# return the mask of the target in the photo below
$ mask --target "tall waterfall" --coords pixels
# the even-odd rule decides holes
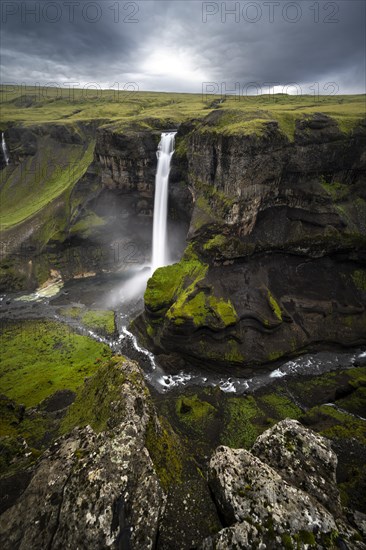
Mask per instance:
[[[4,132],[2,132],[2,149],[5,160],[6,165],[10,164],[9,163],[9,157],[6,144]]]
[[[153,236],[152,259],[152,273],[159,267],[166,265],[167,261],[167,245],[166,240],[167,218],[168,192],[168,186],[171,163],[171,159],[174,152],[174,145],[176,132],[162,133],[157,153],[158,163],[155,184],[154,217],[153,220]]]

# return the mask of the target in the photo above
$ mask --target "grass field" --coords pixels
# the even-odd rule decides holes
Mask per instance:
[[[58,390],[67,389],[75,391],[83,382],[86,377],[92,375],[98,368],[101,360],[108,359],[111,355],[109,347],[84,336],[71,332],[66,324],[43,321],[25,321],[13,325],[5,326],[1,336],[2,353],[0,360],[0,376],[1,392],[9,398],[28,407],[35,406]]]
[[[366,113],[366,95],[342,96],[319,96],[305,95],[299,96],[283,94],[239,97],[235,96],[228,96],[220,103],[221,96],[204,96],[200,94],[193,94],[127,91],[123,92],[86,90],[76,89],[71,91],[66,89],[56,88],[9,87],[3,86],[1,90],[1,123],[0,130],[4,130],[11,123],[33,124],[51,122],[71,122],[97,120],[105,124],[111,123],[121,129],[133,123],[146,127],[155,127],[158,123],[172,126],[191,119],[202,119],[215,109],[219,109],[225,112],[216,129],[221,132],[238,133],[257,133],[266,121],[277,120],[281,128],[289,137],[293,136],[296,119],[318,112],[324,113],[336,119],[342,131],[350,131]]]

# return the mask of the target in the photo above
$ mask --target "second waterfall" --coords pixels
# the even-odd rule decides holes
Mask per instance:
[[[174,145],[176,132],[168,132],[162,134],[157,153],[158,161],[155,183],[155,192],[153,226],[152,264],[152,273],[158,268],[164,266],[168,262],[167,247],[167,224],[168,202],[168,187],[171,164],[171,159],[174,152]]]

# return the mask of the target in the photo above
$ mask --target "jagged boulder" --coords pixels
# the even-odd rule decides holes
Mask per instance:
[[[154,548],[158,527],[158,519],[164,505],[165,497],[148,451],[145,446],[147,429],[151,422],[158,423],[152,403],[141,373],[135,363],[121,359],[109,368],[118,370],[121,382],[109,405],[107,427],[99,432],[89,426],[75,429],[55,442],[39,461],[29,484],[14,506],[8,509],[0,518],[0,545],[4,550],[16,548],[23,549],[37,548],[64,549],[85,548],[99,550],[112,547],[139,549]],[[109,388],[107,383],[104,387],[91,387],[84,397],[108,392]],[[99,406],[97,401],[87,402],[86,406]],[[110,384],[114,374],[109,371]]]
[[[215,536],[205,540],[201,546],[202,550],[214,549],[249,548],[271,549],[286,548],[366,548],[359,540],[360,536],[340,515],[339,497],[335,480],[336,458],[325,439],[306,429],[297,421],[286,419],[267,431],[258,438],[251,452],[243,449],[233,449],[222,446],[217,448],[211,459],[209,467],[209,481],[218,507],[227,526]],[[335,498],[335,505],[331,506],[325,495],[328,490],[330,498]],[[308,475],[308,482],[303,481]]]
[[[276,425],[259,436],[251,450],[253,454],[277,471],[281,477],[289,483],[313,496],[331,512],[336,515],[341,515],[341,507],[339,493],[336,484],[336,477],[337,457],[332,448],[329,440],[304,427],[297,420],[286,419]]]

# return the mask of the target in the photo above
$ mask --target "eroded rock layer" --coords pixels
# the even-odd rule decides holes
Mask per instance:
[[[349,135],[344,134],[330,117],[317,114],[297,122],[293,142],[280,132],[277,123],[267,123],[264,134],[245,136],[221,134],[215,128],[222,113],[210,113],[201,125],[186,130],[188,177],[195,199],[190,231],[190,244],[180,264],[157,271],[149,284],[145,299],[146,308],[143,320],[150,340],[157,350],[172,352],[179,351],[187,360],[214,366],[241,366],[266,363],[311,347],[358,345],[366,341],[366,224],[366,127],[362,123]]]

